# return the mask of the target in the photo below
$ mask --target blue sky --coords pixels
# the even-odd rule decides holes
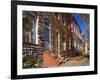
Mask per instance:
[[[82,15],[86,15],[84,14],[74,14],[74,16],[81,29],[81,30],[85,35],[85,37],[88,36],[87,31],[87,27],[89,24],[90,23],[85,23],[87,22],[82,19]]]

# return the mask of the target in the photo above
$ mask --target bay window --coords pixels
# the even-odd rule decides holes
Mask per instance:
[[[30,14],[30,12],[23,12],[23,42],[27,43],[38,44],[38,25],[39,17],[35,15]]]

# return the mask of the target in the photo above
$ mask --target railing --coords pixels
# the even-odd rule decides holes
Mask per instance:
[[[31,59],[33,61],[29,64],[33,64],[34,61],[34,65],[40,66],[42,63],[42,59],[43,47],[42,47],[39,45],[27,43],[24,43],[23,46],[23,63],[24,63]]]

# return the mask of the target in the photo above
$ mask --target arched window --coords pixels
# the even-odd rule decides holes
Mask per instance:
[[[48,18],[45,18],[44,25],[44,36],[45,46],[45,50],[49,50],[50,49],[49,45],[51,44],[49,43],[50,41],[49,35],[50,31],[49,27],[50,25]]]
[[[37,18],[35,14],[33,17],[33,14],[32,16],[30,12],[25,12],[27,11],[23,12],[23,42],[28,43],[34,43],[35,45],[36,41],[36,20]]]

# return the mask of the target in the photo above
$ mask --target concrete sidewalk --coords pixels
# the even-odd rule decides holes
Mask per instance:
[[[60,65],[58,65],[62,67],[73,66],[71,67],[76,66],[88,66],[89,64],[89,58],[88,57],[80,56],[76,56],[78,57],[70,58],[64,63],[63,63]]]

